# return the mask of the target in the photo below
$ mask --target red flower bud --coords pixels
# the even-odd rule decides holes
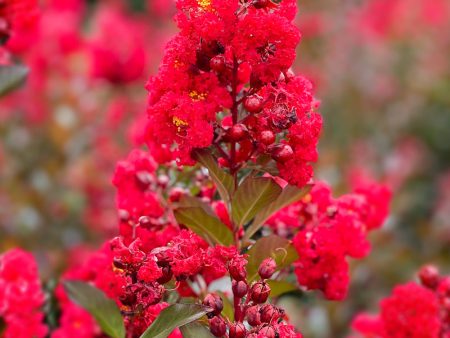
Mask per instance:
[[[176,187],[172,189],[169,194],[169,201],[172,202],[178,202],[185,193],[184,189],[177,187]]]
[[[272,131],[268,130],[265,130],[260,133],[259,139],[261,143],[265,145],[269,145],[274,143],[276,139],[275,135]]]
[[[271,291],[271,290],[268,284],[264,282],[258,282],[253,285],[251,289],[250,294],[251,299],[254,303],[259,304],[266,302],[268,298]]]
[[[240,298],[244,297],[247,294],[248,290],[248,286],[246,282],[241,280],[242,281],[233,281],[232,286],[232,290],[235,297]]]
[[[225,335],[227,327],[227,326],[224,320],[220,316],[216,316],[209,320],[210,329],[211,333],[215,336],[217,337],[221,337]]]
[[[284,315],[284,311],[270,304],[266,304],[261,307],[260,313],[261,317],[261,321],[265,323],[273,323],[275,322]]]
[[[141,226],[145,228],[147,228],[151,226],[152,225],[151,218],[147,216],[141,216],[138,221],[140,225]]]
[[[248,323],[252,326],[257,326],[261,324],[261,319],[259,310],[260,310],[259,306],[252,306],[247,309],[246,314]]]
[[[248,130],[246,126],[242,124],[235,124],[229,129],[227,131],[226,139],[233,142],[237,142],[242,140],[247,136],[248,132]]]
[[[221,298],[216,294],[215,293],[211,293],[207,295],[206,296],[203,301],[203,305],[204,305],[212,309],[212,314],[214,315],[218,315],[222,312],[223,308],[223,302]]]
[[[218,73],[222,73],[226,68],[226,66],[225,57],[222,55],[217,55],[210,60],[210,68]]]
[[[119,209],[118,212],[118,214],[120,221],[124,222],[128,222],[130,219],[130,215],[128,211],[124,209]]]
[[[233,280],[240,281],[245,280],[247,275],[247,272],[245,268],[245,264],[247,263],[245,259],[237,258],[238,259],[235,258],[230,261],[228,269],[231,276]]]
[[[275,261],[271,258],[266,258],[260,265],[258,271],[258,273],[262,279],[267,279],[271,277],[274,273],[276,270],[277,266]]]
[[[259,332],[261,336],[261,334],[266,338],[275,338],[277,335],[275,329],[271,326],[266,326],[262,328],[261,328]]]
[[[427,287],[431,289],[435,289],[437,287],[440,278],[438,268],[432,265],[425,265],[420,269],[419,273],[419,277],[422,284]]]
[[[292,149],[289,145],[283,144],[281,146],[275,147],[272,153],[272,158],[276,161],[281,163],[285,163],[286,162],[292,158],[294,153]]]
[[[238,322],[236,323],[232,323],[229,329],[229,338],[242,338],[246,337],[246,329],[243,323]]]
[[[136,172],[135,176],[137,184],[140,190],[146,190],[149,186],[152,180],[152,176],[149,172],[144,170],[145,171],[140,171]]]
[[[244,107],[248,112],[253,114],[258,113],[262,110],[264,101],[263,97],[260,96],[256,94],[247,97],[244,102]]]

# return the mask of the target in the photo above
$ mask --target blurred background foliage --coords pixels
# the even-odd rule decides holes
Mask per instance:
[[[384,229],[372,236],[373,250],[370,256],[354,265],[351,291],[347,301],[340,303],[325,302],[315,293],[281,299],[293,322],[299,326],[307,337],[345,337],[351,319],[358,311],[376,309],[378,300],[396,284],[410,280],[421,264],[435,262],[446,272],[450,272],[450,5],[446,0],[300,0],[298,24],[303,34],[294,71],[312,78],[325,122],[320,148],[320,159],[316,167],[317,176],[331,182],[337,194],[346,192],[351,175],[371,175],[388,184],[394,193],[391,215]],[[116,231],[117,218],[114,206],[114,190],[110,182],[115,164],[134,146],[139,146],[146,106],[145,80],[157,69],[164,45],[176,28],[171,19],[175,5],[169,0],[96,1],[66,0],[42,1],[42,13],[39,26],[29,38],[32,42],[17,57],[31,70],[27,84],[12,95],[0,99],[0,251],[19,245],[34,252],[38,256],[44,277],[49,278],[66,264],[70,251],[96,245]]]

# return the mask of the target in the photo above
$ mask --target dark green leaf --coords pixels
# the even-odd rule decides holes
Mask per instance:
[[[292,264],[296,260],[298,259],[298,254],[290,241],[281,237],[274,235],[269,235],[271,236],[264,237],[259,240],[251,247],[247,253],[249,255],[247,269],[249,282],[257,279],[258,275],[258,269],[262,261],[270,256],[277,262],[277,270],[282,269]]]
[[[250,239],[261,227],[268,218],[276,212],[281,209],[299,200],[307,194],[308,194],[311,189],[311,185],[308,185],[302,188],[298,188],[294,186],[288,185],[283,189],[281,193],[276,200],[271,203],[265,208],[256,214],[255,218],[250,227],[246,230],[243,242],[245,242]]]
[[[25,80],[29,70],[25,67],[20,65],[12,65],[10,66],[0,66],[0,97],[6,94],[21,85]]]
[[[225,225],[216,217],[209,214],[201,207],[182,207],[174,210],[174,214],[178,222],[186,226],[212,244],[219,244],[227,246],[233,244],[234,240],[233,235],[229,228]]]
[[[232,202],[232,217],[235,223],[239,227],[251,220],[258,212],[265,208],[281,194],[282,189],[272,178],[257,177],[259,178],[247,177],[239,187],[234,196]]]
[[[211,153],[208,149],[197,149],[193,152],[192,157],[199,162],[208,169],[211,178],[216,185],[218,191],[222,199],[225,203],[229,202],[234,191],[234,180],[232,176],[224,171],[219,167]]]
[[[163,310],[147,330],[142,334],[140,338],[166,338],[175,329],[197,320],[206,314],[207,312],[203,306],[192,304],[178,304],[180,303],[171,305]]]
[[[205,326],[197,322],[192,322],[192,323],[185,325],[181,327],[180,328],[182,335],[185,338],[213,338],[215,337],[211,334],[209,329]]]
[[[88,311],[94,318],[104,333],[114,338],[121,338],[125,337],[125,330],[122,317],[119,309],[114,301],[106,296],[102,291],[86,283],[79,281],[66,281],[64,284],[65,289],[70,299]]]
[[[300,292],[299,287],[296,285],[292,283],[285,281],[272,280],[268,280],[268,283],[271,289],[270,296],[273,297],[278,297],[284,294],[292,292]]]
[[[177,206],[179,208],[195,207],[199,207],[203,209],[204,211],[210,215],[215,217],[216,215],[210,205],[204,202],[198,198],[188,195],[183,195],[185,196],[182,196]]]

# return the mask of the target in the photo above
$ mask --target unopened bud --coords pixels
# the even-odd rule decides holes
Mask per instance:
[[[207,295],[206,296],[203,301],[203,305],[204,305],[212,309],[212,314],[214,315],[218,315],[222,312],[223,308],[223,302],[221,298],[216,294],[215,293],[211,293]]]
[[[271,258],[268,258],[264,260],[263,261],[260,265],[258,271],[258,273],[262,279],[267,279],[271,277],[274,273],[276,270],[277,266],[275,261]]]
[[[264,282],[256,282],[252,287],[250,292],[250,296],[252,301],[257,304],[265,303],[267,300],[271,291],[271,290],[268,284]]]
[[[227,328],[227,326],[225,322],[222,317],[218,316],[216,316],[209,320],[210,329],[211,333],[215,336],[218,337],[222,337],[225,335]]]

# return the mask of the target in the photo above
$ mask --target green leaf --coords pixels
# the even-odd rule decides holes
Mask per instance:
[[[114,338],[121,338],[125,337],[125,330],[122,317],[119,309],[114,301],[106,296],[102,291],[84,282],[78,281],[66,281],[64,284],[65,289],[70,299],[88,311],[94,318],[104,333]]]
[[[247,269],[249,282],[256,280],[258,277],[258,269],[262,261],[270,256],[277,262],[277,270],[280,270],[290,265],[298,259],[298,254],[290,241],[281,237],[274,235],[268,236],[260,239],[248,250],[247,254],[249,255]]]
[[[216,217],[216,215],[214,211],[209,204],[208,204],[204,202],[198,198],[188,195],[183,195],[178,203],[177,208],[199,207],[201,208],[207,213],[212,216]]]
[[[230,201],[234,191],[234,180],[232,176],[224,171],[219,167],[211,153],[208,149],[195,149],[192,154],[192,157],[208,169],[211,178],[216,185],[218,191],[223,201],[227,203]]]
[[[216,217],[209,214],[201,207],[182,207],[174,210],[175,217],[179,223],[183,224],[200,236],[202,237],[212,244],[219,244],[227,246],[232,245],[234,241],[233,235],[229,228]]]
[[[299,287],[296,285],[292,283],[285,281],[271,280],[267,281],[271,289],[270,297],[278,297],[284,294],[292,292],[300,292]]]
[[[267,219],[276,212],[281,209],[299,200],[310,192],[312,186],[308,185],[302,188],[298,188],[295,186],[288,185],[283,189],[281,193],[276,200],[271,203],[265,208],[256,214],[255,218],[251,225],[246,230],[245,235],[243,241],[244,243],[252,237],[262,226]]]
[[[29,70],[25,67],[20,65],[12,65],[8,66],[0,66],[0,97],[6,94],[19,86],[24,82],[26,78]]]
[[[181,327],[180,328],[183,338],[214,338],[209,329],[205,326],[201,324],[196,322],[192,322]]]
[[[166,338],[175,329],[197,320],[206,314],[207,310],[202,306],[194,304],[178,304],[180,303],[171,305],[163,310],[147,330],[142,334],[140,338]]]
[[[282,189],[272,178],[257,177],[259,178],[247,177],[239,187],[234,196],[232,202],[232,217],[235,223],[239,227],[251,220],[258,212],[265,208],[281,194]]]

